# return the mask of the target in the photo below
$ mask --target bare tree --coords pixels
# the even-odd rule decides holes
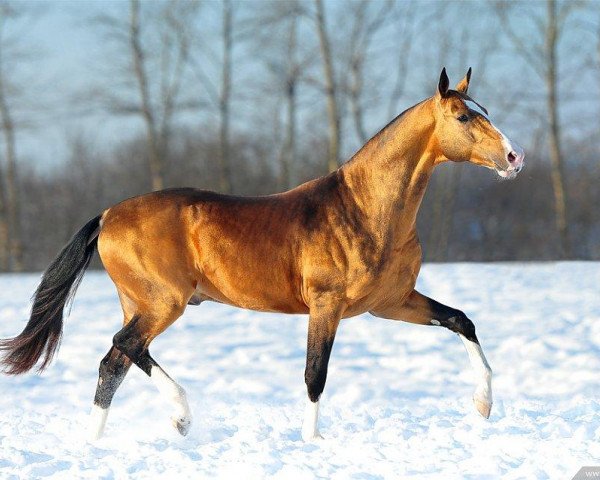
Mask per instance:
[[[139,0],[130,0],[130,10],[129,39],[135,78],[137,82],[141,104],[140,105],[141,114],[146,124],[149,158],[149,166],[153,190],[161,190],[164,186],[164,178],[162,157],[159,150],[157,126],[153,110],[150,101],[150,96],[145,61],[145,55],[141,45],[140,32],[140,4]]]
[[[23,271],[23,253],[20,218],[20,203],[18,187],[15,125],[8,99],[11,92],[11,87],[8,83],[7,77],[6,64],[4,57],[4,37],[6,21],[19,14],[8,2],[1,2],[0,7],[0,123],[3,135],[5,150],[5,187],[0,200],[0,241],[8,247],[0,253],[0,262],[5,270],[8,265],[12,271]]]
[[[298,33],[299,9],[296,7],[289,12],[289,30],[287,46],[287,53],[288,61],[285,78],[285,94],[287,109],[287,122],[284,146],[281,157],[280,184],[282,189],[289,189],[292,185],[292,168],[296,162],[296,138],[297,126],[296,128],[298,86],[301,67],[297,58],[298,42]]]
[[[329,140],[327,166],[329,172],[336,170],[339,165],[341,134],[339,107],[337,96],[338,96],[338,89],[334,73],[333,60],[331,50],[331,44],[327,29],[327,25],[324,6],[322,0],[314,0],[316,8],[315,22],[320,45],[323,68],[329,130]]]
[[[256,48],[258,55],[264,62],[272,78],[262,84],[260,93],[269,95],[275,87],[283,99],[275,117],[275,131],[283,130],[281,136],[281,145],[278,157],[279,169],[279,188],[284,191],[293,185],[295,177],[294,170],[297,166],[297,152],[299,88],[306,70],[311,63],[314,55],[308,54],[299,35],[302,19],[305,12],[301,1],[297,0],[283,2],[275,1],[263,3],[264,8],[253,21],[253,37],[257,43]],[[275,34],[282,37],[284,41],[275,43],[271,40]],[[281,110],[284,118],[280,120]]]
[[[411,2],[401,2],[395,4],[393,20],[395,25],[395,37],[399,40],[399,45],[396,56],[396,74],[392,91],[389,97],[387,118],[392,118],[398,114],[398,102],[404,93],[405,89],[411,52],[414,40],[413,36],[416,29],[415,3]],[[424,23],[422,18],[419,23]]]
[[[2,67],[1,52],[0,54],[0,114],[5,146],[6,166],[6,207],[9,230],[9,237],[8,235],[10,257],[12,264],[12,271],[21,272],[23,268],[22,259],[22,244],[20,220],[20,203],[18,190],[15,127],[6,98],[6,93],[4,79],[4,71]]]
[[[9,267],[9,247],[8,228],[6,212],[5,188],[0,188],[0,271],[8,271]],[[1,167],[0,170],[0,185],[4,185],[5,181]]]
[[[319,145],[317,154],[314,147],[310,147],[312,157],[309,165],[299,141],[304,140],[303,146],[310,142],[311,133],[307,131],[306,127],[312,128],[315,124],[311,122],[302,123],[305,107],[319,101],[324,89],[324,82],[321,75],[317,72],[320,65],[318,36],[306,37],[307,28],[314,29],[314,12],[307,3],[299,0],[261,2],[262,7],[244,22],[240,22],[239,30],[252,33],[248,37],[256,52],[256,58],[260,59],[267,71],[267,75],[254,76],[250,84],[258,87],[257,94],[267,96],[272,103],[261,102],[262,106],[272,105],[272,111],[269,118],[274,124],[269,130],[276,154],[273,159],[277,161],[278,169],[278,190],[286,190],[299,182],[323,173],[327,170],[327,163],[322,160],[328,158],[327,136],[321,134],[322,129],[318,128],[315,138]],[[302,86],[315,86],[314,96]],[[313,166],[315,160],[323,167],[315,173]],[[274,42],[272,38],[280,38],[282,41]]]
[[[537,31],[539,41],[533,41],[526,39],[514,29],[514,24],[508,20],[512,9],[520,6],[503,1],[495,4],[495,11],[504,23],[504,31],[511,42],[515,50],[534,70],[544,82],[546,87],[546,105],[548,124],[548,144],[551,167],[551,178],[554,195],[556,229],[559,235],[563,258],[568,258],[572,256],[571,242],[569,230],[568,197],[566,189],[564,159],[561,143],[562,138],[559,108],[558,48],[561,38],[564,33],[566,20],[576,7],[580,6],[578,2],[564,2],[559,9],[556,0],[546,0],[544,5],[545,13],[540,12],[541,8],[533,10],[528,13]]]
[[[221,75],[221,87],[219,99],[220,137],[219,164],[220,168],[219,183],[220,190],[225,193],[231,193],[232,189],[232,184],[230,162],[230,109],[231,99],[232,77],[233,23],[233,12],[231,0],[222,0],[222,39],[223,53]]]
[[[194,1],[186,2],[171,1],[143,4],[138,0],[129,0],[129,18],[105,15],[94,19],[117,49],[119,55],[126,53],[128,58],[113,57],[111,83],[98,87],[94,96],[100,99],[103,108],[116,115],[137,115],[143,120],[146,134],[147,161],[151,190],[164,189],[166,182],[165,162],[175,115],[186,109],[197,108],[201,103],[197,98],[183,97],[182,92],[190,57],[190,44],[199,3]],[[148,12],[144,15],[144,6],[148,6]]]
[[[368,0],[362,0],[353,4],[351,12],[353,23],[349,39],[350,57],[349,61],[350,79],[348,90],[354,124],[357,136],[361,143],[365,143],[370,136],[364,125],[364,101],[365,71],[370,52],[370,46],[375,36],[391,17],[390,12],[392,5],[391,1],[382,2],[377,10],[370,7],[374,4]]]

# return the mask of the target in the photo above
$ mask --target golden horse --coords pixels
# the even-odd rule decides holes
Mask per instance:
[[[60,342],[65,304],[71,299],[96,248],[116,288],[124,314],[123,327],[114,337],[113,345],[100,364],[98,384],[91,416],[91,436],[101,437],[112,398],[132,363],[142,369],[174,404],[173,425],[185,436],[192,421],[184,390],[149,355],[149,344],[181,316],[187,305],[211,300],[251,310],[309,314],[305,378],[308,398],[302,434],[305,441],[320,437],[317,427],[319,398],[325,387],[329,357],[340,320],[366,312],[382,318],[446,327],[460,336],[479,379],[473,399],[478,412],[488,418],[492,404],[491,373],[471,321],[462,311],[440,304],[414,290],[421,263],[421,249],[416,229],[417,213],[434,166],[447,161],[466,161],[495,170],[501,177],[512,178],[523,168],[524,151],[498,130],[489,119],[486,110],[467,95],[471,72],[452,90],[444,68],[434,95],[400,114],[368,142],[351,159],[334,172],[283,193],[258,197],[230,196],[188,188],[159,191],[132,198],[109,208],[83,226],[48,268],[36,292],[30,319],[21,335],[0,342],[3,369],[10,374],[24,373],[41,361],[40,370],[47,366]]]

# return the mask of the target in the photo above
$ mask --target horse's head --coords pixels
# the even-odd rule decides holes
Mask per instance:
[[[441,73],[437,91],[434,97],[435,133],[442,160],[461,161],[467,161],[493,169],[503,178],[514,178],[523,168],[524,152],[521,147],[507,138],[489,119],[487,110],[467,95],[471,72],[470,68],[463,80],[456,86],[455,90],[449,89],[449,80],[444,67]]]

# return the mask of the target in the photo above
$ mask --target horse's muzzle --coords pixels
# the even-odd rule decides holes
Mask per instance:
[[[518,173],[523,169],[524,165],[524,160],[525,156],[524,151],[519,145],[515,144],[511,144],[511,149],[507,155],[507,161],[509,165],[508,169],[502,170],[497,170],[498,175],[504,178],[510,179],[515,178]]]

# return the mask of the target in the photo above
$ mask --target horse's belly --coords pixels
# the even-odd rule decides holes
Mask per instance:
[[[232,306],[259,311],[289,313],[307,313],[308,309],[298,292],[293,290],[293,285],[300,282],[291,281],[285,269],[274,265],[249,269],[234,264],[230,264],[212,272],[204,272],[198,280],[196,295],[201,298],[209,298]]]
[[[408,270],[405,275],[400,275],[387,278],[382,278],[375,281],[369,286],[364,295],[349,299],[349,302],[344,314],[345,318],[351,317],[357,315],[373,310],[379,305],[391,298],[400,299],[407,297],[414,288],[416,276],[412,275]]]

